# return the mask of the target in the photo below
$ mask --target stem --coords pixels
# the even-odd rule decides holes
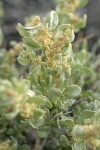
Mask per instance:
[[[51,130],[49,130],[47,136],[43,141],[41,145],[39,150],[43,150],[44,147],[49,135]]]
[[[93,34],[91,34],[85,37],[81,37],[74,42],[73,45],[75,45],[79,44],[85,40],[88,40],[96,36]]]
[[[37,136],[36,142],[34,148],[34,150],[40,150],[39,146],[40,144],[40,140]]]

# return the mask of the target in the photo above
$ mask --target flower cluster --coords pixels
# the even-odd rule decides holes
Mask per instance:
[[[71,13],[75,12],[75,11],[79,4],[79,0],[70,0],[66,1],[68,0],[64,0],[62,1],[61,2],[61,3],[59,7],[59,9],[63,9],[61,10],[68,12],[66,13]]]
[[[9,114],[9,115],[13,113],[14,115],[15,113],[14,118],[17,114],[21,114],[19,115],[25,118],[30,118],[32,115],[32,110],[37,107],[36,106],[34,103],[29,104],[29,102],[26,102],[28,98],[34,95],[34,93],[35,92],[31,91],[31,95],[29,95],[30,91],[29,88],[30,86],[28,82],[24,80],[20,81],[21,83],[22,81],[22,86],[20,85],[20,87],[19,87],[21,91],[17,90],[17,86],[19,86],[18,84],[20,84],[15,80],[13,81],[13,85],[10,81],[7,80],[3,81],[3,84],[1,80],[0,82],[2,85],[0,89],[1,98],[2,104],[1,103],[2,108],[1,108],[3,113]],[[27,92],[27,94],[25,98],[24,92]],[[9,100],[9,105],[7,105],[8,103],[8,98]],[[23,86],[24,84],[24,88]]]
[[[76,8],[87,3],[88,0],[57,0],[58,4],[56,8],[58,15],[55,11],[51,11],[49,22],[42,22],[39,16],[37,16],[31,19],[31,16],[25,26],[23,26],[19,23],[17,29],[22,37],[22,41],[18,43],[12,42],[13,47],[8,51],[1,48],[0,53],[0,150],[18,150],[45,149],[58,150],[64,149],[69,150],[85,150],[92,147],[92,149],[100,148],[100,125],[99,127],[100,119],[100,94],[99,81],[100,77],[99,68],[99,55],[97,56],[93,53],[88,52],[87,48],[86,39],[83,41],[81,47],[77,40],[73,45],[73,50],[72,47],[72,43],[74,39],[73,27],[75,31],[83,27],[83,22],[78,15],[74,14]],[[17,61],[23,66],[16,71],[15,64],[17,54],[18,56]],[[0,38],[0,45],[2,44],[2,38]],[[1,37],[2,33],[0,29],[0,37]],[[61,22],[57,19],[60,18]]]
[[[9,141],[10,140],[0,143],[0,150],[13,150],[10,146]]]
[[[60,1],[56,1],[58,4],[56,8],[56,10],[61,20],[61,24],[63,21],[63,23],[67,23],[66,22],[72,25],[73,28],[75,32],[79,31],[79,29],[84,28],[86,24],[86,20],[87,18],[85,14],[82,19],[78,13],[76,13],[77,8],[85,6],[83,5],[87,3],[83,3],[82,0],[64,0]]]
[[[85,125],[81,126],[83,125],[79,126],[80,125],[75,126],[75,128],[73,130],[72,135],[73,133],[73,138],[77,139],[75,140],[77,141],[84,140],[88,146],[91,146],[89,147],[96,149],[94,148],[99,148],[100,146],[100,140],[98,138],[100,134],[99,128],[100,130],[100,125],[95,124],[93,125]]]
[[[34,103],[30,104],[28,103],[26,103],[22,105],[21,110],[21,116],[24,118],[31,118],[32,116],[32,110],[37,107],[36,106]]]

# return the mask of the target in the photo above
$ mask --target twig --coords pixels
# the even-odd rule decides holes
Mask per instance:
[[[47,142],[47,144],[49,144],[54,142],[58,139],[56,138],[53,139]]]
[[[87,37],[82,37],[76,40],[73,44],[74,45],[79,44],[85,40],[88,40],[94,37],[95,35],[94,34],[90,34],[90,35],[85,36]]]
[[[84,98],[80,100],[75,102],[71,107],[71,109],[78,104],[84,101],[86,101],[86,98]]]

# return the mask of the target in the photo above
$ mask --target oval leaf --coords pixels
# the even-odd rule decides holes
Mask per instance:
[[[24,38],[24,41],[26,45],[34,49],[35,50],[39,50],[40,49],[40,45],[38,44],[36,40],[28,36]]]
[[[65,135],[61,135],[60,137],[60,141],[64,144],[68,146],[70,146],[71,143],[70,142],[66,136]]]
[[[37,122],[38,122],[43,119],[44,115],[45,115],[45,111],[41,109],[37,108],[34,108],[33,111],[33,119]]]
[[[85,123],[84,122],[85,119],[93,117],[93,116],[95,113],[95,111],[87,110],[83,110],[80,114],[76,122],[79,124]]]
[[[81,90],[81,88],[77,85],[72,85],[68,87],[67,86],[66,92],[68,96],[68,97],[72,98],[76,97],[80,94]]]
[[[50,16],[50,30],[53,30],[57,27],[58,23],[58,16],[56,12],[55,11],[51,11]]]
[[[65,119],[59,120],[59,123],[61,126],[65,126],[70,128],[71,130],[74,126],[74,121],[71,119],[67,118]]]
[[[52,103],[50,101],[43,97],[37,96],[36,96],[29,98],[27,101],[30,103],[35,103],[36,105],[44,107],[44,106],[50,109],[51,107],[52,109]]]
[[[29,62],[30,61],[26,59],[19,56],[17,59],[20,64],[23,65],[27,65]]]

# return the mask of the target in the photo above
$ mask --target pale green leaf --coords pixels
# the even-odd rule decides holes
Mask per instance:
[[[30,33],[28,34],[33,35],[37,33],[39,29],[41,24],[38,24],[38,25],[31,27],[25,27],[25,29]]]
[[[67,137],[65,135],[61,135],[60,137],[60,141],[64,144],[68,146],[72,145],[71,144]]]
[[[28,36],[29,34],[25,28],[24,26],[23,26],[19,23],[18,22],[17,29],[18,30],[20,35],[23,36]]]
[[[34,121],[38,122],[43,119],[44,115],[45,115],[45,111],[41,109],[37,108],[34,108],[33,111],[33,117]]]
[[[24,43],[27,44],[25,45],[30,47],[34,50],[39,50],[40,48],[40,46],[34,38],[28,36],[24,38]]]
[[[82,141],[78,141],[74,143],[74,150],[85,150],[85,143]]]
[[[48,131],[48,127],[40,127],[37,131],[37,133],[40,138],[44,138],[47,137]]]
[[[57,27],[58,23],[58,16],[56,12],[55,11],[51,11],[50,16],[50,30],[53,30]]]
[[[68,87],[67,86],[66,93],[68,96],[68,97],[72,98],[76,97],[80,94],[81,90],[81,88],[77,85],[72,85]]]
[[[63,31],[67,30],[65,29],[70,29],[71,28],[71,24],[64,24],[60,25],[57,29],[58,32]]]
[[[79,124],[85,123],[84,122],[85,119],[93,117],[93,116],[95,113],[95,111],[87,110],[83,110],[80,114],[76,122]]]
[[[36,96],[29,98],[27,101],[30,103],[35,103],[36,105],[49,108],[49,109],[52,108],[52,103],[44,97],[42,96]]]
[[[59,120],[59,124],[62,126],[65,126],[71,129],[74,127],[74,121],[73,120],[68,118],[64,118],[64,119]]]
[[[30,61],[26,59],[19,56],[17,59],[20,64],[23,65],[27,65],[29,62]]]

